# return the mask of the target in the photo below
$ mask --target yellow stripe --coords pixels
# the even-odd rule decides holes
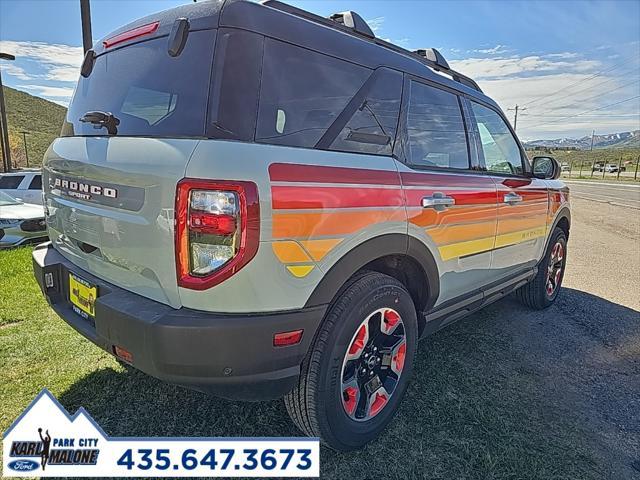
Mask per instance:
[[[286,267],[287,269],[292,274],[296,277],[300,278],[304,277],[310,273],[313,270],[314,266],[312,265],[291,265]]]
[[[485,238],[446,245],[438,247],[441,256],[444,261],[459,257],[494,249],[494,236]]]
[[[546,235],[546,226],[540,227],[499,235],[496,238],[496,243],[495,248],[498,248],[528,241],[537,238],[542,237]]]
[[[315,261],[319,261],[331,250],[344,239],[338,238],[340,239],[328,239],[308,240],[300,242],[302,245]]]
[[[456,258],[487,251],[498,248],[525,242],[536,238],[543,237],[547,234],[547,226],[499,235],[496,237],[488,237],[475,240],[461,242],[440,246],[439,251],[443,260],[446,261]]]

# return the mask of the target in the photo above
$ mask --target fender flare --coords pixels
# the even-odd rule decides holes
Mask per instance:
[[[571,212],[569,207],[565,205],[556,213],[556,216],[549,230],[548,235],[545,242],[545,247],[544,252],[546,252],[549,246],[549,243],[551,239],[551,235],[562,219],[567,219],[569,226],[569,230],[571,226]]]
[[[429,286],[427,294],[426,309],[432,308],[438,298],[440,285],[437,265],[433,256],[426,245],[408,234],[387,234],[367,240],[354,248],[341,257],[329,270],[313,291],[304,307],[311,307],[329,304],[347,281],[364,266],[380,258],[392,255],[408,256],[417,262],[424,272],[425,280]]]

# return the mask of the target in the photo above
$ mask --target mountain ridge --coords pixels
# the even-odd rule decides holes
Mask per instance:
[[[593,138],[593,149],[614,148],[640,148],[640,130],[633,130],[633,131],[594,135]],[[570,149],[587,150],[591,148],[591,136],[588,135],[577,139],[569,138],[547,139],[542,139],[530,141],[524,143],[525,147],[533,148],[536,147],[551,148]]]

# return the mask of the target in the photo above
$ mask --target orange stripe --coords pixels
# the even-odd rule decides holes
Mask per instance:
[[[496,210],[495,205],[488,206],[478,206],[459,208],[454,208],[439,212],[432,209],[427,209],[410,212],[409,217],[409,221],[419,227],[427,227],[437,225],[450,224],[454,224],[462,222],[485,221],[495,220],[496,214]]]
[[[321,239],[301,241],[301,243],[314,260],[317,261],[321,260],[325,255],[344,239],[339,238],[337,239]]]
[[[546,215],[537,215],[531,217],[516,219],[501,219],[498,223],[498,235],[515,232],[517,231],[528,230],[546,226],[547,219]]]
[[[309,256],[297,242],[293,241],[280,241],[272,243],[273,250],[278,259],[283,263],[308,262],[311,260]]]
[[[321,213],[273,213],[273,238],[307,238],[324,235],[344,235],[349,234],[376,223],[391,221],[406,221],[405,209],[399,209],[339,212]]]

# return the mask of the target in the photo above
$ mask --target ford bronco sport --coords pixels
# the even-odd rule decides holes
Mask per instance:
[[[411,378],[418,339],[514,291],[531,308],[545,308],[555,300],[562,282],[570,222],[567,189],[558,179],[560,167],[550,156],[529,160],[500,108],[471,79],[451,69],[437,49],[408,51],[377,38],[361,17],[351,11],[323,18],[276,1],[220,0],[183,6],[141,19],[110,34],[87,52],[61,134],[46,152],[43,175],[49,241],[33,251],[34,274],[53,309],[77,331],[119,359],[159,379],[225,397],[252,400],[282,397],[294,422],[304,432],[339,450],[356,449],[377,436],[393,417]]]

